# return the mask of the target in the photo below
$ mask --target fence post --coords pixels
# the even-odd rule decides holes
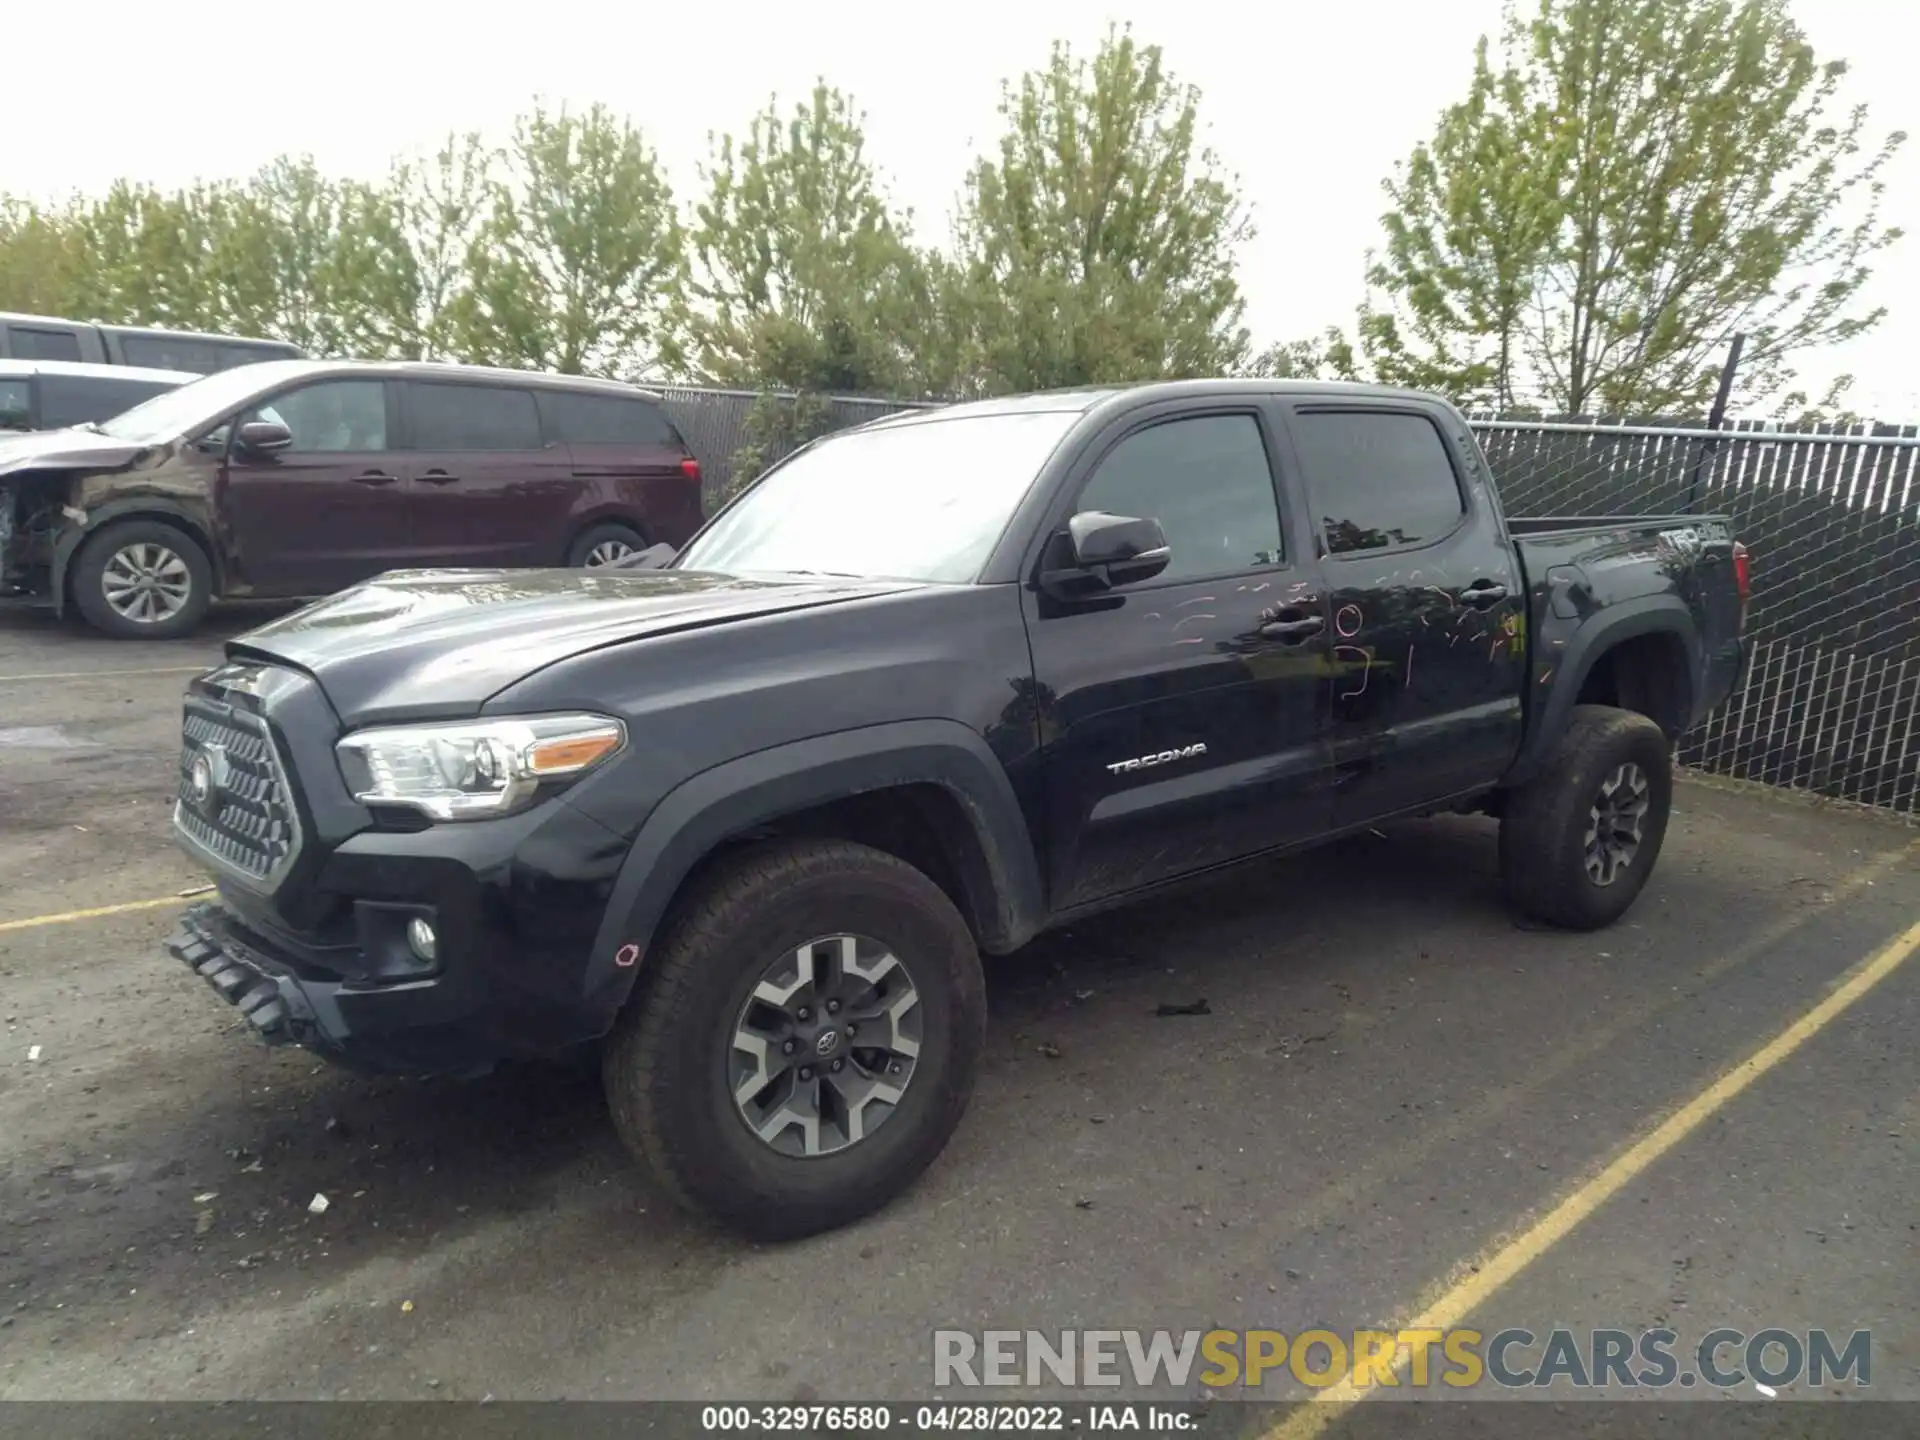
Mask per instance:
[[[1718,430],[1723,426],[1732,386],[1744,345],[1745,333],[1736,333],[1732,338],[1728,354],[1722,370],[1715,399],[1707,423],[1707,429]],[[1689,483],[1687,513],[1696,513],[1698,509],[1698,493],[1702,469],[1714,452],[1717,441],[1709,440],[1701,443],[1701,450],[1696,459]]]

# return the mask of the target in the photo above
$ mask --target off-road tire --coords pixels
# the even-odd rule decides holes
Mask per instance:
[[[202,546],[185,530],[158,521],[132,519],[106,524],[82,544],[68,573],[69,592],[78,611],[93,627],[112,637],[128,639],[173,639],[192,633],[204,619],[213,597],[212,567]],[[185,564],[190,588],[184,602],[170,616],[145,623],[123,615],[109,602],[103,587],[105,569],[115,556],[133,545],[163,546]]]
[[[946,894],[919,870],[884,852],[846,841],[773,842],[744,852],[710,872],[675,910],[607,1044],[602,1075],[616,1128],[626,1145],[646,1161],[676,1201],[759,1239],[794,1239],[844,1225],[885,1205],[911,1184],[945,1147],[969,1101],[985,1037],[986,1003],[978,951],[968,928]],[[835,1153],[802,1157],[779,1154],[749,1129],[728,1089],[727,1066],[740,1007],[772,959],[811,940],[840,932],[864,935],[887,946],[907,969],[924,1007],[919,1057],[896,1111],[864,1138]]]
[[[1613,923],[1632,905],[1649,878],[1663,842],[1672,803],[1671,746],[1658,724],[1642,714],[1606,706],[1576,705],[1549,761],[1533,779],[1509,794],[1501,823],[1499,850],[1504,889],[1510,903],[1527,916],[1565,929],[1594,930]],[[1637,847],[1608,884],[1599,883],[1589,871],[1587,838],[1604,786],[1629,765],[1645,777],[1647,806]]]

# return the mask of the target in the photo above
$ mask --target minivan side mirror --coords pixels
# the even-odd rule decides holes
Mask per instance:
[[[1062,598],[1082,597],[1150,579],[1166,569],[1171,559],[1171,550],[1158,520],[1119,516],[1091,510],[1072,516],[1065,535],[1049,546],[1049,559],[1054,562],[1041,571],[1041,585]]]
[[[286,425],[273,421],[250,421],[239,426],[235,435],[235,443],[238,448],[255,454],[273,454],[287,449],[293,444],[293,435]]]

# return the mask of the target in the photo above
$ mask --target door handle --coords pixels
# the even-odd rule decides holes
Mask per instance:
[[[396,483],[397,477],[393,475],[375,470],[371,470],[352,477],[354,483],[370,486],[382,486]]]
[[[1503,600],[1508,596],[1508,587],[1491,581],[1477,580],[1461,592],[1461,598],[1464,603],[1472,606],[1485,608]]]
[[[1326,621],[1323,616],[1313,616],[1296,620],[1270,622],[1261,626],[1258,632],[1264,637],[1278,639],[1284,643],[1295,644],[1324,630]]]
[[[443,485],[457,483],[460,477],[449,473],[441,469],[432,469],[416,477],[424,483],[436,485]]]

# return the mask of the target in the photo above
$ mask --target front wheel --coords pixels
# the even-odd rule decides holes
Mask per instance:
[[[1505,890],[1512,904],[1529,916],[1565,928],[1590,931],[1614,922],[1630,907],[1649,878],[1663,842],[1673,799],[1670,748],[1662,729],[1645,715],[1605,706],[1577,705],[1551,759],[1536,777],[1510,795],[1501,824],[1500,857]]]
[[[156,521],[132,520],[108,524],[84,543],[76,557],[71,576],[72,594],[79,611],[93,626],[117,638],[168,639],[191,633],[205,615],[212,599],[212,570],[204,550],[183,531]]]
[[[985,1035],[984,983],[974,940],[949,898],[924,874],[891,855],[844,841],[807,841],[759,847],[714,870],[679,911],[607,1045],[603,1075],[616,1128],[681,1202],[761,1239],[795,1238],[843,1225],[884,1205],[909,1185],[942,1151],[968,1103]]]

